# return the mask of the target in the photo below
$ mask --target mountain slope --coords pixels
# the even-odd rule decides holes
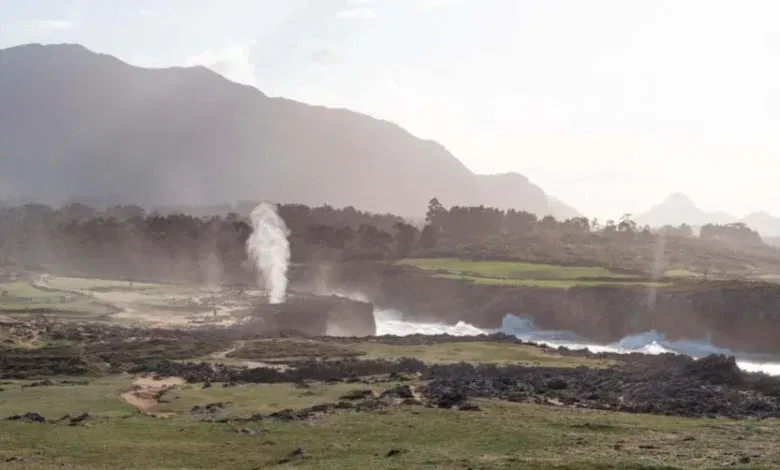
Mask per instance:
[[[723,224],[737,222],[736,218],[724,212],[708,212],[698,208],[692,200],[682,193],[674,193],[668,197],[658,205],[654,206],[646,212],[636,216],[634,220],[640,225],[648,225],[652,227],[660,227],[666,225],[670,225],[677,226],[684,223],[693,226],[700,226],[709,223]]]
[[[554,197],[548,195],[549,213],[559,220],[564,220],[579,217],[583,217],[584,215],[576,209],[568,205]]]
[[[755,212],[744,217],[739,221],[744,223],[749,227],[757,231],[764,237],[780,237],[780,218],[775,217],[765,212]]]
[[[271,98],[252,87],[236,84],[203,67],[147,69],[131,66],[111,56],[98,54],[76,45],[24,45],[0,51],[0,191],[0,195],[32,195],[46,203],[77,198],[88,203],[127,201],[146,205],[175,204],[215,204],[240,200],[269,200],[317,205],[352,206],[367,210],[410,216],[424,213],[428,200],[435,196],[446,205],[480,204],[508,206],[544,214],[551,211],[545,192],[520,175],[476,176],[440,144],[417,138],[397,125],[346,110],[311,106],[281,98]]]

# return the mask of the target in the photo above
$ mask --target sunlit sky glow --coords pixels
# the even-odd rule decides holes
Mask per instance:
[[[1,0],[0,48],[29,42],[81,44],[143,67],[203,64],[233,80],[253,85],[272,96],[283,96],[315,104],[345,107],[396,122],[415,134],[441,142],[476,173],[515,171],[525,175],[550,193],[590,215],[605,217],[642,212],[674,191],[683,191],[706,210],[726,210],[738,216],[761,209],[780,215],[780,193],[777,189],[780,148],[780,27],[780,1],[657,0],[146,0],[118,2],[91,0]]]

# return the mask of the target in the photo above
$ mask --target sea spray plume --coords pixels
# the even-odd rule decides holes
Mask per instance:
[[[277,213],[274,205],[266,203],[260,203],[251,213],[252,233],[247,241],[247,251],[250,258],[254,263],[258,273],[262,273],[270,303],[280,303],[284,302],[287,286],[287,271],[290,258],[290,252],[288,239],[289,231],[284,221]]]

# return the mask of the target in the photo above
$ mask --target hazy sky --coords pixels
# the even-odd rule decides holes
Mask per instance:
[[[524,174],[551,194],[591,215],[614,217],[625,212],[642,212],[675,190],[685,192],[705,210],[721,209],[740,215],[761,209],[780,215],[780,67],[780,1],[648,0],[149,0],[122,1],[86,0],[0,0],[0,44],[77,42],[141,66],[204,64],[236,81],[255,85],[266,93],[318,104],[345,107],[397,122],[415,134],[440,141],[476,173],[515,171]]]

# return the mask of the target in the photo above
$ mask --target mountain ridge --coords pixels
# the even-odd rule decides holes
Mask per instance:
[[[675,192],[668,196],[660,203],[652,207],[647,211],[638,215],[634,219],[639,225],[649,225],[656,228],[666,225],[678,226],[684,223],[693,227],[699,227],[709,223],[716,224],[743,223],[755,230],[764,237],[780,237],[780,219],[764,211],[754,212],[740,218],[723,211],[708,212],[701,209],[686,195],[680,192]]]
[[[485,205],[531,211],[541,216],[562,211],[562,203],[553,203],[541,188],[520,174],[476,175],[440,143],[417,137],[395,123],[345,109],[310,105],[279,97],[270,97],[256,88],[234,82],[202,66],[147,69],[130,65],[111,55],[96,53],[79,44],[50,45],[30,44],[0,50],[0,118],[5,124],[0,131],[0,197],[30,195],[48,203],[79,199],[89,202],[115,198],[144,205],[220,204],[243,200],[265,200],[313,205],[353,206],[365,210],[411,216],[423,214],[429,199],[436,196],[444,205]]]

